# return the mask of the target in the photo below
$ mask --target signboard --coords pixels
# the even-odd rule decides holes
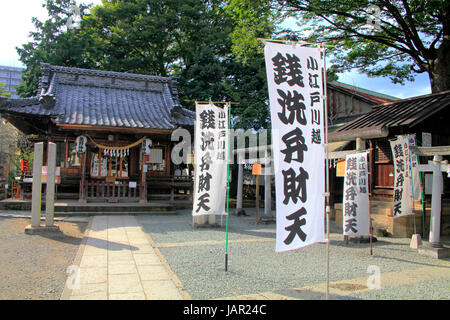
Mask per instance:
[[[194,189],[193,216],[206,215],[212,214],[217,215],[225,215],[226,194],[228,153],[228,107],[221,108],[211,103],[207,104],[196,103],[195,141],[194,150],[195,154],[195,180]]]
[[[265,46],[265,56],[272,124],[272,141],[275,170],[276,200],[276,252],[296,249],[317,242],[324,241],[324,196],[325,189],[324,166],[324,106],[323,101],[322,74],[323,62],[320,48],[303,47],[299,45],[272,43],[268,42]]]
[[[362,236],[370,234],[369,198],[368,181],[368,175],[367,152],[362,153],[347,155],[345,162],[345,172],[343,198],[343,234],[350,236]]]
[[[431,147],[432,145],[432,137],[431,133],[423,132],[422,133],[422,146],[425,147]]]
[[[339,177],[345,177],[345,165],[346,161],[344,160],[338,160],[336,164],[336,176]]]
[[[252,174],[255,175],[261,175],[261,170],[262,168],[261,163],[255,163],[254,165],[253,163],[252,170]]]
[[[161,148],[154,148],[148,157],[147,162],[150,163],[154,163],[159,164],[163,163],[163,149]]]

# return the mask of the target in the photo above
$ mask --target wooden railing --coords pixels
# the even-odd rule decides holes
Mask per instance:
[[[87,200],[107,200],[111,202],[115,202],[119,200],[125,200],[123,199],[139,201],[140,189],[141,185],[138,183],[136,183],[136,187],[130,187],[130,183],[128,181],[124,181],[108,182],[96,180],[86,180],[84,183],[82,197]]]
[[[162,177],[153,177],[147,178],[147,182],[149,190],[149,197],[165,198],[171,201],[177,200],[181,200],[192,199],[193,183],[192,177],[188,176],[166,176]],[[162,190],[168,190],[169,193],[161,193]],[[178,192],[183,189],[183,193]]]

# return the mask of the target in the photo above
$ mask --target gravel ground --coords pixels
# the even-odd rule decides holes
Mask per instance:
[[[355,298],[375,300],[379,299],[396,300],[450,300],[450,278],[428,281],[422,281],[408,285],[397,286],[394,291],[391,289],[382,289],[374,291],[370,291],[354,295],[351,295]]]
[[[171,267],[193,299],[210,299],[303,287],[325,282],[326,266],[326,245],[322,243],[314,244],[301,249],[282,253],[275,253],[275,224],[267,225],[256,225],[254,216],[246,217],[230,216],[229,231],[229,271],[224,273],[225,232],[224,228],[194,228],[190,225],[192,218],[189,211],[183,211],[184,215],[167,217],[161,216],[142,216],[138,217],[144,229],[151,236]],[[379,266],[381,273],[436,266],[446,267],[449,271],[444,276],[443,280],[400,286],[398,290],[386,289],[375,290],[369,294],[355,294],[345,298],[349,299],[408,299],[412,298],[429,299],[449,299],[450,259],[438,260],[421,255],[409,247],[409,239],[387,238],[378,237],[378,241],[373,244],[373,257],[369,253],[369,244],[344,243],[341,229],[331,222],[330,269],[330,282],[363,277],[368,277],[367,268],[372,265]],[[213,241],[207,245],[191,243],[196,241]],[[216,241],[223,241],[220,245]]]
[[[57,237],[47,237],[39,235],[28,235],[24,233],[24,228],[30,224],[30,220],[25,218],[10,218],[0,217],[0,299],[10,299],[56,300],[60,298],[66,279],[66,270],[75,257],[87,223],[63,222],[56,222],[65,235]]]

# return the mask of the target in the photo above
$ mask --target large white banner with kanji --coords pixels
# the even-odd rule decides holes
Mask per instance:
[[[345,171],[343,195],[343,234],[351,236],[362,236],[370,234],[369,198],[368,182],[367,152],[362,153],[346,155]]]
[[[302,247],[317,242],[324,241],[324,193],[325,189],[324,166],[324,114],[322,72],[323,65],[320,48],[303,47],[299,45],[271,43],[265,43],[265,58],[271,111],[273,156],[275,165],[276,203],[276,251],[286,251]]]
[[[397,218],[402,216],[413,215],[413,201],[421,199],[421,194],[420,179],[417,156],[410,151],[410,146],[415,146],[415,135],[403,135],[397,137],[397,139],[391,142],[391,147],[393,156],[394,170],[395,174],[394,178],[393,217]]]
[[[228,151],[228,107],[221,108],[212,104],[206,104],[196,103],[195,141],[194,149],[195,155],[195,180],[194,187],[193,216],[214,214],[215,215],[222,215],[226,214],[225,206],[226,202],[227,168],[228,160],[229,156]]]

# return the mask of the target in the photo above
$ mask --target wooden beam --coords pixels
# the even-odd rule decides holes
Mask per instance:
[[[108,132],[114,132],[118,133],[120,132],[124,133],[143,134],[171,134],[174,129],[160,129],[138,128],[119,127],[109,126],[101,126],[85,125],[63,124],[56,124],[56,126],[62,130],[68,130],[72,131],[77,130],[91,131]]]
[[[328,154],[328,158],[331,159],[341,159],[346,157],[346,155],[353,154],[360,152],[361,151],[353,150],[347,150],[345,151],[339,151],[329,152]]]
[[[415,153],[420,156],[426,156],[445,155],[450,155],[450,146],[442,146],[428,147],[424,147],[410,146],[411,151]]]

